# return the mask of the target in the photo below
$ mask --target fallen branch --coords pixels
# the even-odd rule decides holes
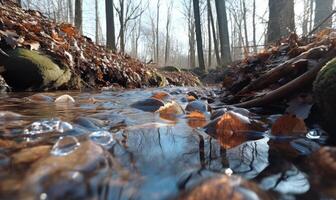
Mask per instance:
[[[284,98],[292,94],[296,91],[303,88],[305,86],[312,83],[315,79],[318,73],[325,64],[329,61],[336,56],[336,49],[332,49],[326,56],[319,61],[319,63],[314,64],[311,69],[302,75],[288,83],[277,89],[269,93],[262,97],[249,101],[237,104],[234,105],[234,106],[247,108],[252,107],[263,106]]]
[[[273,83],[277,81],[284,76],[292,72],[293,70],[293,64],[300,60],[305,59],[318,59],[322,57],[326,52],[327,46],[323,45],[311,49],[301,54],[300,55],[285,62],[276,67],[267,73],[263,75],[254,81],[253,81],[239,92],[235,95],[240,96],[249,92],[262,89]]]

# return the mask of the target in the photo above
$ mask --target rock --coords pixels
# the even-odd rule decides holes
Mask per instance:
[[[172,72],[181,72],[181,69],[175,66],[164,66],[166,67],[160,68],[161,71]]]
[[[164,87],[168,85],[168,82],[166,78],[160,73],[156,71],[147,71],[147,75],[149,76],[149,80],[148,81],[150,85],[158,86],[160,87]]]
[[[71,74],[70,70],[66,67],[61,67],[55,63],[52,59],[45,55],[37,51],[33,51],[21,48],[17,48],[8,52],[9,57],[0,61],[0,65],[4,66],[4,70],[3,76],[7,83],[15,90],[33,90],[56,89],[66,85],[71,79]]]
[[[3,77],[1,75],[0,77],[0,93],[5,92],[11,91],[10,90],[10,88]]]
[[[158,99],[154,98],[150,98],[140,101],[137,102],[131,105],[134,108],[147,112],[154,112],[160,109],[160,107],[164,106],[164,102]]]
[[[205,200],[217,199],[221,200],[230,199],[234,200],[253,199],[257,199],[268,200],[273,198],[260,189],[257,184],[245,180],[240,177],[232,176],[219,176],[205,181],[179,196],[177,199],[182,200],[200,200],[207,199]]]
[[[207,112],[208,110],[208,105],[202,101],[198,100],[194,101],[193,101],[189,103],[186,107],[186,111],[193,112],[193,111],[197,111],[203,113]]]
[[[65,156],[54,156],[50,154],[47,157],[43,158],[32,164],[30,168],[27,172],[27,176],[24,178],[20,192],[20,196],[26,199],[38,199],[43,192],[50,199],[79,199],[75,198],[79,193],[80,199],[87,198],[86,188],[88,183],[83,180],[83,174],[94,174],[101,170],[104,173],[108,173],[106,170],[106,166],[108,161],[103,148],[93,142],[85,141],[80,146],[80,147],[70,154]],[[101,179],[105,176],[102,173]],[[76,179],[80,177],[80,181]]]
[[[313,91],[315,100],[318,107],[319,111],[323,117],[323,121],[325,122],[324,126],[328,129],[333,131],[336,127],[336,103],[335,105],[336,99],[336,58],[335,58],[324,66],[319,73],[314,83]]]
[[[177,117],[180,115],[184,114],[184,110],[183,109],[179,104],[174,101],[170,102],[161,107],[160,108],[157,112],[158,112],[161,118],[172,121],[176,121]]]
[[[75,101],[73,97],[69,95],[65,94],[67,95],[58,96],[60,97],[56,98],[55,103],[75,103]]]
[[[40,146],[24,149],[13,155],[12,156],[12,164],[15,166],[21,164],[27,164],[32,163],[37,160],[46,156],[50,154],[49,153],[51,148],[51,146],[43,145],[45,146]]]

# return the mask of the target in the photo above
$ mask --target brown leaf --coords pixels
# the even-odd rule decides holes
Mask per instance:
[[[297,135],[306,134],[308,131],[304,121],[294,115],[292,115],[286,114],[278,119],[273,125],[271,131],[273,135]]]
[[[169,97],[169,94],[165,92],[157,92],[153,94],[152,98],[158,99],[163,101],[164,100]]]

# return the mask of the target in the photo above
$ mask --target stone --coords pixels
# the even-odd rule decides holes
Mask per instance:
[[[0,61],[0,65],[4,66],[3,76],[8,85],[17,91],[28,90],[35,90],[56,89],[66,85],[70,81],[71,77],[70,69],[64,66],[60,66],[54,62],[51,58],[37,51],[33,51],[26,49],[21,48],[17,48],[8,52],[9,57],[5,58]]]
[[[314,92],[314,96],[319,112],[323,118],[324,126],[329,130],[334,130],[336,127],[336,103],[335,105],[336,99],[336,57],[322,68],[317,77],[314,83],[313,92]]]

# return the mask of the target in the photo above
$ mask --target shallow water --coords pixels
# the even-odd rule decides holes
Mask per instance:
[[[0,97],[0,129],[1,133],[0,142],[0,199],[145,199],[174,199],[183,191],[210,177],[214,177],[221,174],[233,174],[258,183],[260,187],[277,199],[324,199],[324,189],[315,180],[315,176],[305,163],[310,154],[322,144],[325,139],[312,129],[308,135],[292,138],[272,138],[267,131],[260,133],[250,133],[252,140],[245,138],[231,148],[221,148],[219,142],[205,133],[204,129],[197,127],[198,123],[191,123],[183,114],[172,121],[161,118],[158,113],[147,112],[131,107],[132,104],[150,97],[157,91],[165,91],[171,94],[170,100],[176,100],[184,109],[188,103],[185,99],[187,92],[195,90],[207,96],[215,97],[216,91],[212,92],[212,88],[205,89],[185,88],[165,88],[111,92],[66,92],[75,99],[76,103],[53,103],[56,97],[65,94],[61,92],[44,94],[44,98],[28,98],[34,93],[21,93],[5,94]],[[254,116],[265,122],[265,127],[269,129],[274,116]],[[220,107],[219,102],[214,102],[209,106]],[[210,113],[205,113],[208,123],[210,119]]]

